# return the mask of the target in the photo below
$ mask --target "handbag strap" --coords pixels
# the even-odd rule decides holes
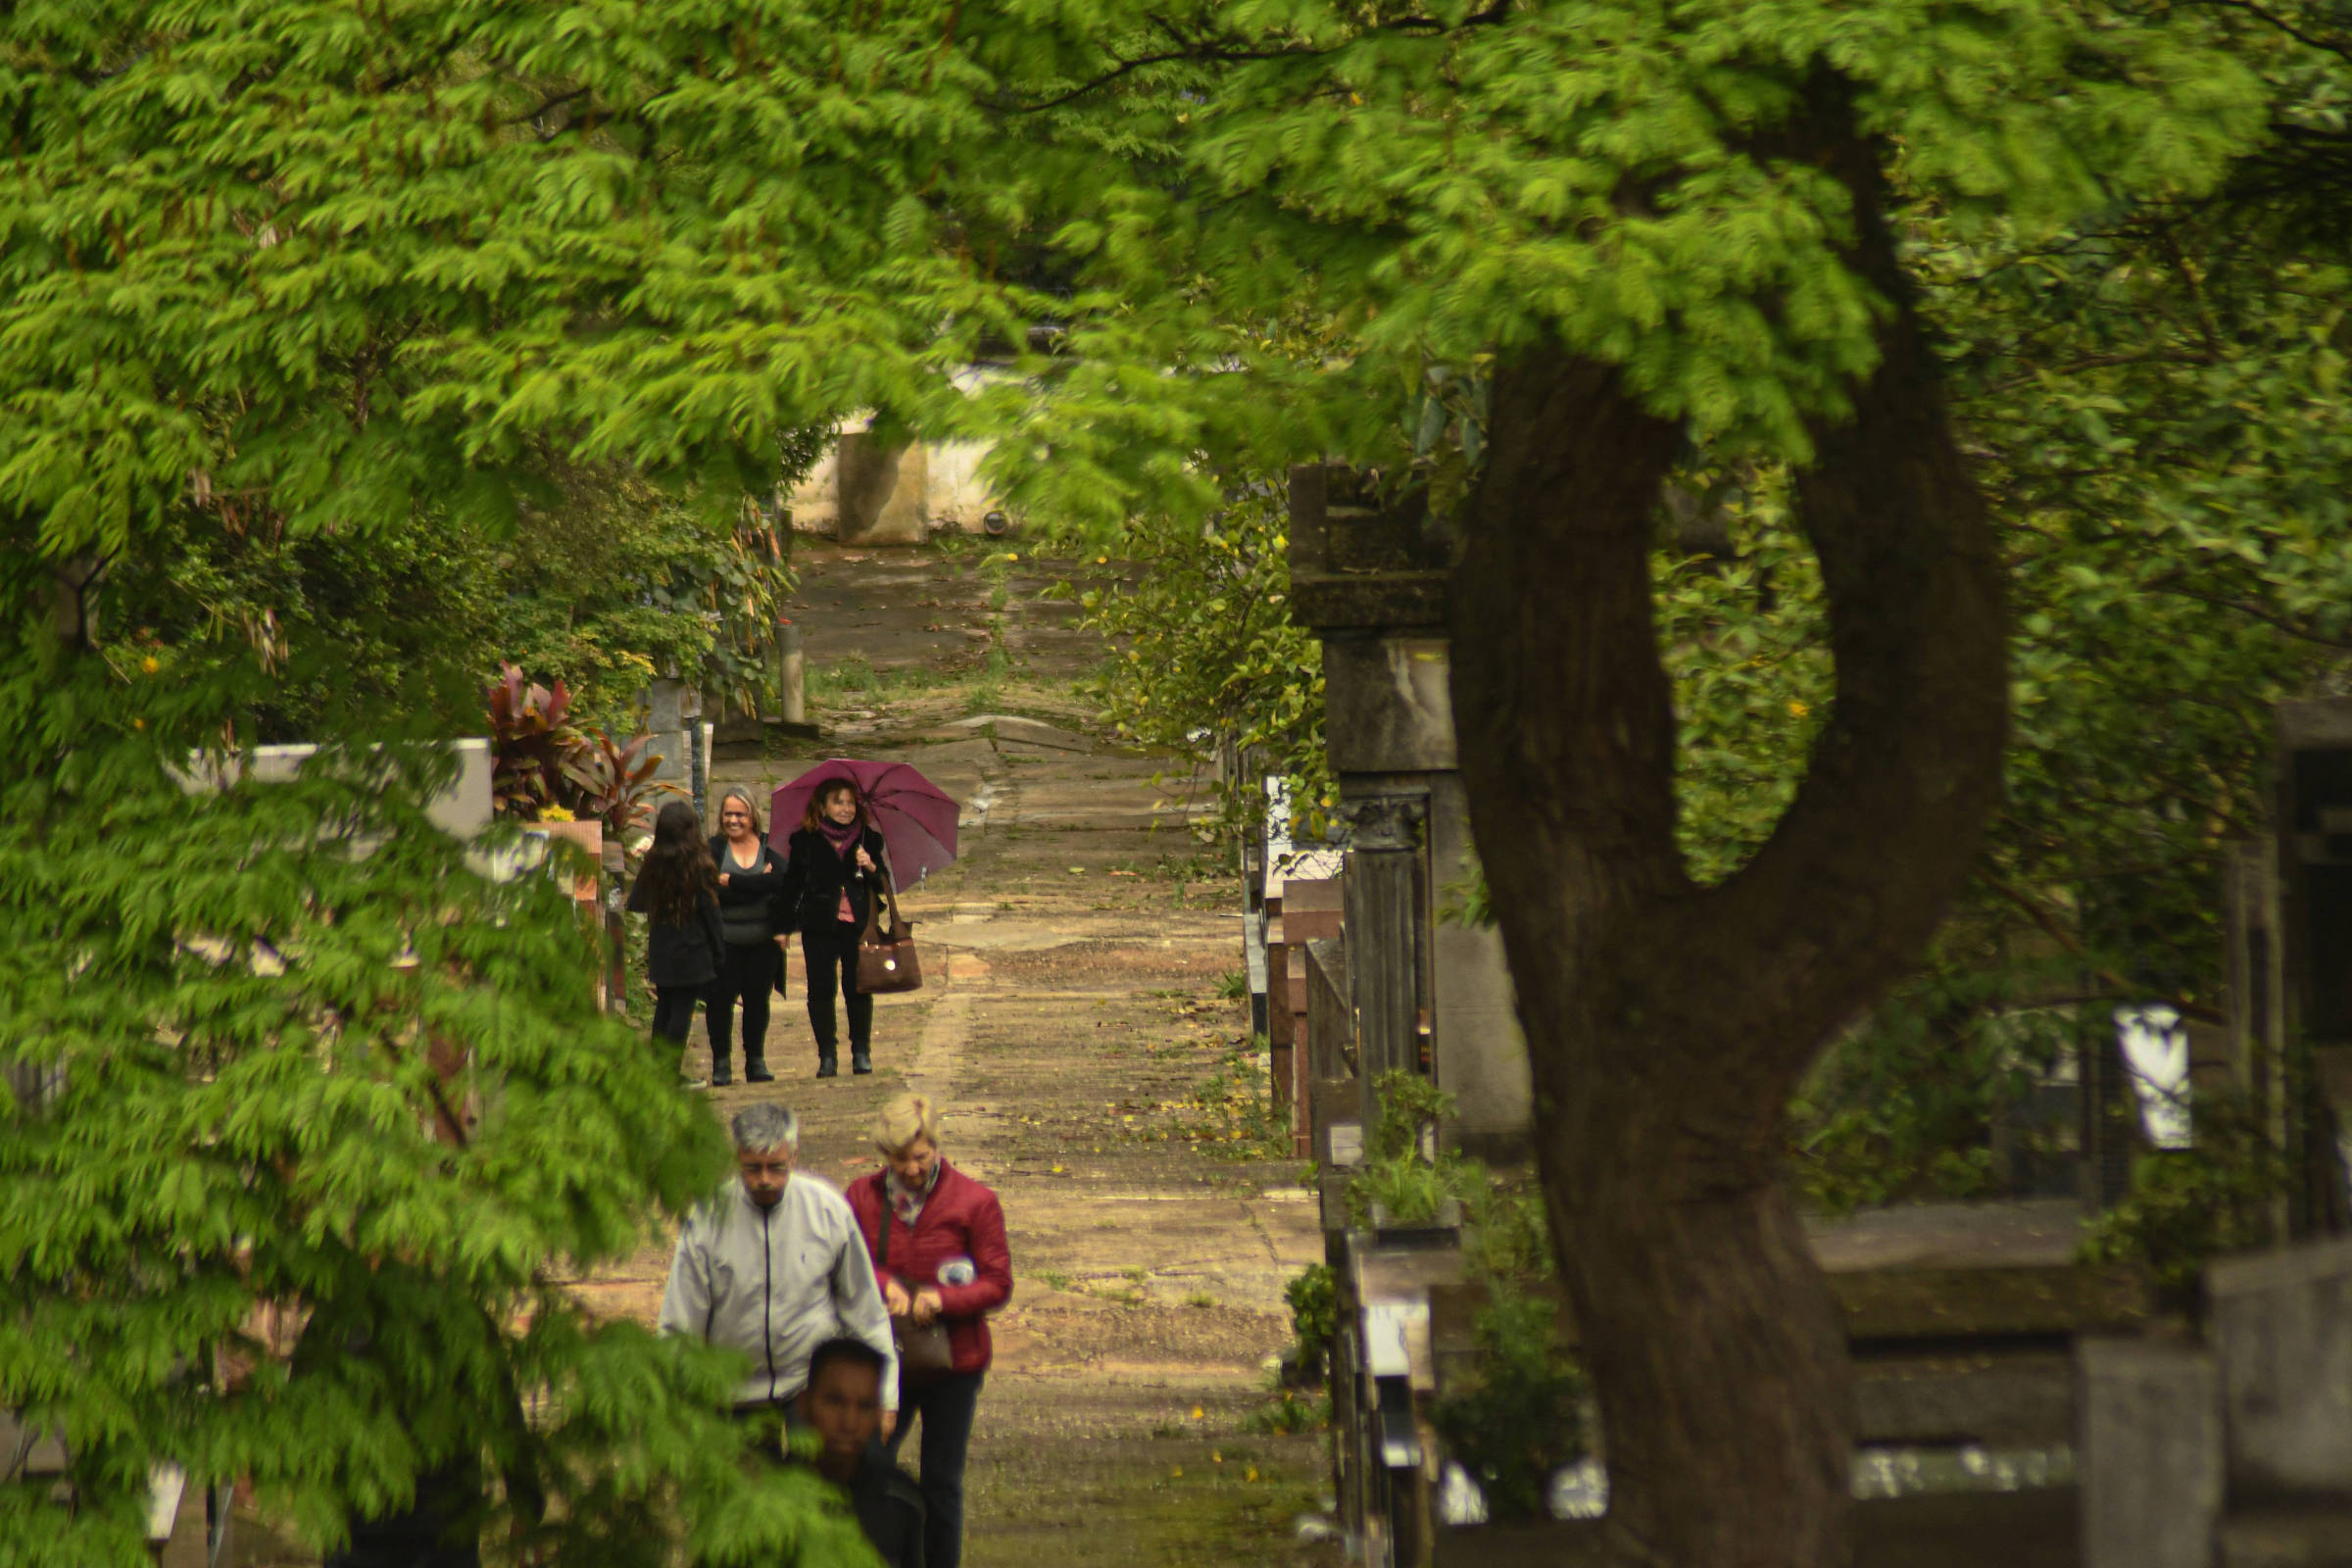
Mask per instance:
[[[879,945],[877,922],[881,906],[887,902],[891,917],[891,927],[894,937],[904,924],[895,896],[895,878],[891,875],[886,849],[878,862],[876,874],[879,880],[881,897],[877,899],[869,898],[869,905],[863,932],[863,941],[868,945]]]
[[[877,1175],[877,1192],[881,1199],[880,1241],[876,1262],[876,1269],[878,1274],[887,1269],[891,1225],[893,1210],[889,1200],[886,1180]]]

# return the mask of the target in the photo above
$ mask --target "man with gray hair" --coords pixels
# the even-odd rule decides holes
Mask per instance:
[[[661,1332],[694,1336],[746,1353],[753,1364],[735,1401],[738,1414],[777,1411],[794,1420],[792,1403],[805,1386],[811,1351],[837,1335],[857,1338],[884,1357],[883,1432],[895,1427],[897,1396],[896,1354],[887,1310],[865,1247],[845,1199],[825,1181],[795,1170],[799,1132],[797,1116],[781,1104],[761,1103],[738,1113],[731,1122],[739,1175],[694,1212],[681,1233],[660,1319]]]

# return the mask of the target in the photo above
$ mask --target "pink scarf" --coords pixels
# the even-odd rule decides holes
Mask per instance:
[[[828,816],[819,818],[819,830],[845,861],[853,860],[863,835],[864,823],[861,816],[848,824],[837,823]],[[855,922],[855,915],[845,885],[842,892],[836,915],[838,922]]]

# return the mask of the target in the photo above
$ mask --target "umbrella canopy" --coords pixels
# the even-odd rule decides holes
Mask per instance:
[[[769,821],[771,846],[780,854],[788,854],[789,835],[800,826],[809,801],[822,784],[845,777],[858,786],[871,823],[884,837],[890,867],[900,887],[910,886],[955,860],[959,808],[955,801],[908,764],[897,762],[837,759],[825,761],[773,791]]]

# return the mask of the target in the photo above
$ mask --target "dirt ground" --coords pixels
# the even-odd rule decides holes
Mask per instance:
[[[1325,1436],[1265,1431],[1270,1364],[1290,1338],[1283,1284],[1322,1254],[1312,1199],[1265,1134],[1262,1058],[1250,1058],[1247,1003],[1229,995],[1242,962],[1239,887],[1187,832],[1184,762],[1122,751],[1094,734],[1074,683],[1103,658],[1101,641],[1071,626],[1072,606],[1037,597],[1059,572],[1027,560],[1016,543],[991,551],[852,552],[803,544],[797,605],[810,665],[811,712],[827,739],[712,768],[716,781],[774,785],[836,754],[906,760],[963,804],[959,863],[907,897],[928,982],[919,993],[877,1000],[874,1076],[816,1082],[799,966],[768,1036],[777,1084],[710,1091],[714,1115],[771,1096],[803,1116],[803,1167],[841,1182],[871,1168],[869,1118],[885,1098],[911,1086],[943,1102],[948,1156],[997,1189],[1007,1213],[1017,1289],[995,1324],[996,1354],[971,1449],[967,1561],[976,1566],[1328,1564],[1337,1550],[1298,1528],[1326,1504]],[[607,1309],[652,1320],[666,1270],[666,1252],[652,1251],[585,1289]]]

